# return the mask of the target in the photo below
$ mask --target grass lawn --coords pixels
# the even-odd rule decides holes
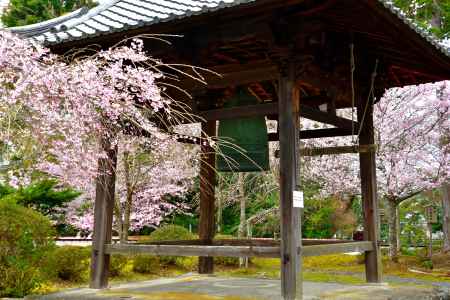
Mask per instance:
[[[365,284],[363,256],[359,255],[326,255],[328,256],[310,257],[303,258],[303,276],[305,281],[324,282],[333,282],[347,284]],[[420,280],[421,284],[425,284],[433,282],[450,282],[450,261],[448,256],[442,257],[437,256],[433,261],[435,265],[435,270],[425,269],[420,259],[414,256],[401,256],[399,263],[392,263],[387,258],[383,259],[383,273],[386,277],[384,280],[394,285],[399,284],[405,285],[405,281],[400,283],[389,276],[413,279],[411,283],[417,285],[413,280]],[[220,276],[242,277],[265,278],[276,279],[280,278],[279,259],[275,259],[253,258],[248,268],[239,268],[236,266],[231,266],[215,265],[215,273]],[[125,266],[119,276],[110,278],[111,283],[119,283],[154,279],[162,277],[175,277],[186,273],[190,271],[176,266],[162,266],[153,274],[141,274],[133,272],[132,267],[132,260],[130,259]],[[61,281],[53,281],[41,287],[37,292],[42,294],[59,291],[64,289],[88,286],[87,275],[83,281],[77,283]]]
[[[303,263],[303,274],[304,280],[322,282],[333,282],[351,284],[365,284],[363,256],[359,255],[326,255],[328,256],[308,257],[304,258]],[[420,280],[426,282],[450,282],[450,269],[446,266],[437,265],[434,270],[430,270],[423,267],[421,260],[414,256],[405,256],[400,258],[399,263],[390,262],[387,258],[383,258],[383,274],[387,276],[387,282],[391,281],[389,276],[393,276]],[[248,269],[241,269],[237,268],[229,269],[219,268],[217,274],[225,276],[237,276],[267,278],[280,278],[279,263],[279,259],[268,259],[254,258]],[[446,262],[449,260],[441,259]]]

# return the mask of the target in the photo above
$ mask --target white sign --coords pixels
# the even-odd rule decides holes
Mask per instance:
[[[293,207],[302,208],[304,207],[304,200],[303,191],[294,191],[293,194]]]

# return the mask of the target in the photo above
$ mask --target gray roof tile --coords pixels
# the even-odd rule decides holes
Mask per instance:
[[[20,27],[10,28],[11,31],[30,37],[46,45],[52,45],[99,35],[106,34],[157,23],[170,21],[176,19],[187,18],[193,15],[205,14],[213,11],[262,0],[111,0],[89,10],[81,9],[59,18],[36,24]],[[426,31],[420,28],[389,0],[377,0],[389,11],[414,30],[432,45],[445,54],[450,57],[450,49],[444,46],[433,36]]]

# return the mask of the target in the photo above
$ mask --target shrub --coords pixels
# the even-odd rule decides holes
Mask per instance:
[[[157,241],[162,241],[183,240],[191,240],[195,238],[195,235],[190,232],[182,226],[174,225],[166,225],[155,230],[150,236],[150,242]],[[162,256],[159,261],[163,264],[176,264],[177,256]]]
[[[179,240],[191,240],[195,238],[195,235],[190,232],[185,228],[181,226],[175,225],[167,225],[157,229],[153,232],[150,235],[150,240],[153,241],[158,241]]]
[[[31,292],[42,284],[46,280],[45,272],[40,271],[47,263],[47,258],[50,257],[49,253],[53,250],[54,244],[51,238],[54,234],[50,221],[45,217],[37,212],[19,205],[5,197],[0,200],[0,297],[22,297]]]
[[[160,263],[158,257],[149,255],[136,255],[133,261],[133,271],[137,273],[148,274],[154,274],[158,272],[160,267]]]
[[[218,265],[227,266],[239,266],[239,258],[235,257],[214,257],[214,263]],[[234,239],[236,238],[231,235],[226,235],[220,234],[215,236],[215,239],[218,240]]]
[[[239,258],[237,257],[214,257],[214,263],[218,265],[227,266],[239,266]]]
[[[175,265],[180,268],[187,271],[193,271],[197,269],[198,265],[198,257],[177,257],[175,260]]]
[[[77,246],[63,246],[57,248],[54,253],[53,256],[52,268],[55,276],[62,280],[74,282],[79,282],[84,280],[87,276],[89,269],[90,248]]]
[[[113,254],[115,255],[111,255],[109,274],[109,275],[115,277],[113,276],[118,276],[122,274],[125,267],[128,261],[128,260],[127,256],[120,254]]]
[[[433,261],[429,259],[427,259],[423,261],[422,262],[421,264],[423,268],[424,266],[424,268],[432,270],[433,268]]]

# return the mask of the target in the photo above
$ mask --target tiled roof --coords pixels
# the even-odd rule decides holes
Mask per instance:
[[[66,18],[59,20],[55,19],[46,22],[52,22],[53,26],[50,29],[47,24],[40,23],[31,25],[36,34],[28,36],[46,45],[50,45],[102,35],[151,25],[162,22],[167,22],[172,20],[186,18],[194,15],[198,15],[242,4],[254,2],[256,0],[147,0],[111,0],[89,10],[80,15],[71,14]],[[22,27],[9,28],[12,32],[23,33]],[[46,30],[40,30],[41,24]]]
[[[189,17],[195,15],[205,14],[222,9],[259,1],[260,0],[111,0],[89,10],[80,10],[62,17],[29,26],[10,28],[11,31],[28,36],[48,46],[76,40],[84,39],[115,32],[119,32],[155,24]],[[393,5],[391,0],[377,0],[390,12],[410,27],[436,48],[450,57],[450,49],[441,44],[435,37],[406,17],[400,9]]]

